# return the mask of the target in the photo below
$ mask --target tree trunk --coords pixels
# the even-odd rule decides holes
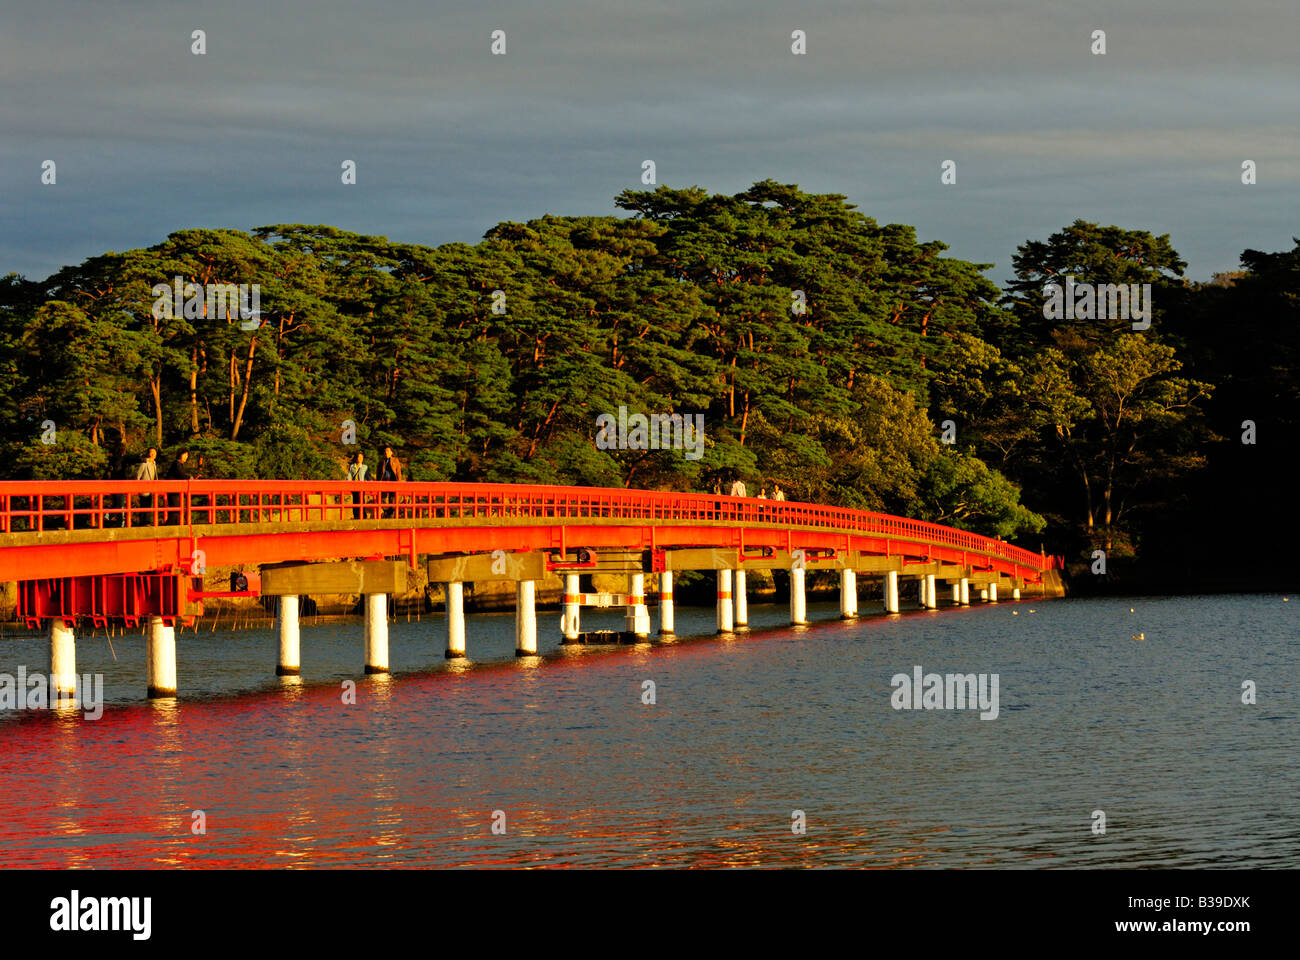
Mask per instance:
[[[189,386],[190,390],[191,420],[191,429],[193,434],[199,434],[199,415],[197,403],[197,382],[199,370],[198,363],[198,347],[192,349],[190,379]]]
[[[255,335],[250,341],[249,351],[240,402],[232,428],[231,440],[237,440],[250,390],[257,339]]]
[[[163,433],[163,416],[161,406],[160,394],[161,388],[161,376],[156,377],[151,377],[149,385],[155,408],[155,421],[156,445],[161,448]]]

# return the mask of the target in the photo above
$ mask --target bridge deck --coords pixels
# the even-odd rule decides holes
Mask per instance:
[[[429,553],[548,550],[588,547],[643,549],[702,546],[843,549],[975,565],[1016,576],[1062,567],[1061,558],[1035,553],[994,538],[923,521],[848,508],[704,494],[586,487],[453,483],[352,483],[344,481],[124,481],[0,482],[0,581],[186,568],[200,551],[210,566],[348,557],[407,556]]]

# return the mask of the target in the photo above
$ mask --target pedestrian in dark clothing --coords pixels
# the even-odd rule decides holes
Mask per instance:
[[[131,480],[131,468],[127,460],[125,445],[119,440],[115,446],[109,460],[107,479],[113,481]],[[105,527],[123,527],[126,523],[125,515],[122,511],[125,505],[125,493],[115,493],[110,495],[109,501],[110,505],[116,512],[105,516]]]
[[[176,481],[187,481],[192,479],[193,472],[188,463],[189,457],[189,450],[182,450],[178,454],[168,471],[166,479]],[[179,492],[169,492],[168,497],[168,505],[172,511],[168,514],[166,525],[173,526],[181,524],[181,513],[178,509],[181,505],[183,494]]]
[[[381,464],[378,476],[378,480],[382,482],[401,482],[403,478],[401,462],[393,455],[392,447],[386,446],[384,450],[384,459]],[[395,494],[390,492],[380,495],[383,503],[392,504],[395,500]],[[384,518],[391,518],[394,513],[393,508],[389,507],[383,513]]]
[[[207,495],[195,495],[190,499],[193,515],[190,522],[207,523],[214,523],[212,513],[209,508],[209,500]],[[208,478],[208,464],[204,455],[199,454],[191,478],[197,480]]]
[[[368,470],[368,466],[364,462],[364,454],[359,451],[354,455],[353,462],[349,465],[347,480],[360,483],[365,481]],[[363,494],[361,488],[353,491],[353,519],[361,519],[361,507]]]

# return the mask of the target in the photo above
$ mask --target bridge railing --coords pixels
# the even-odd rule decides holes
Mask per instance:
[[[1040,555],[997,539],[929,522],[855,509],[796,502],[695,493],[533,485],[458,483],[397,483],[330,481],[138,481],[0,482],[0,533],[242,525],[272,526],[285,523],[367,521],[588,521],[768,525],[798,530],[832,530],[926,542],[1005,559],[1038,571],[1062,566],[1060,558]]]

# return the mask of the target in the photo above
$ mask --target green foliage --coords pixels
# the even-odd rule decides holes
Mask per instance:
[[[182,230],[151,248],[104,254],[36,283],[11,274],[0,281],[0,372],[11,389],[0,400],[0,442],[14,477],[102,477],[119,439],[135,455],[146,446],[189,447],[208,477],[339,478],[357,448],[374,464],[384,444],[393,445],[413,478],[633,486],[708,491],[742,477],[754,492],[778,481],[792,498],[900,513],[1008,538],[1042,531],[1122,550],[1141,540],[1138,519],[1168,507],[1221,441],[1204,416],[1220,381],[1239,403],[1296,409],[1293,336],[1275,345],[1277,329],[1296,330],[1299,249],[1286,254],[1246,253],[1242,271],[1200,288],[1178,282],[1184,266],[1167,237],[1078,221],[1044,241],[1027,241],[1012,259],[1016,277],[1002,294],[983,274],[988,267],[943,256],[944,244],[918,241],[911,226],[874,222],[837,194],[809,194],[769,179],[731,197],[693,188],[626,191],[615,199],[624,217],[547,217],[492,227],[480,243],[424,247],[320,225],[281,224],[252,231]],[[1061,323],[1043,318],[1042,285],[1070,273],[1080,282],[1153,283],[1153,329],[1136,335],[1124,323]],[[623,406],[631,413],[704,415],[705,445],[698,461],[677,450],[599,450],[595,420]],[[155,285],[257,284],[260,325],[213,314],[204,298],[178,316],[157,316]],[[1222,312],[1257,317],[1226,373],[1209,341]],[[40,423],[57,423],[59,443],[40,444]],[[956,447],[938,441],[944,419],[957,425]],[[349,421],[360,446],[342,441]]]
[[[92,443],[79,431],[66,429],[57,431],[55,443],[47,444],[37,437],[14,448],[10,455],[13,479],[40,480],[77,480],[102,478],[109,457],[104,449]]]

